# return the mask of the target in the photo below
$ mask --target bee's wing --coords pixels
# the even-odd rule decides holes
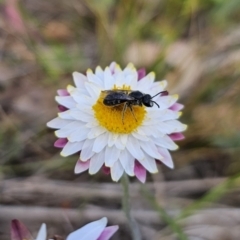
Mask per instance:
[[[105,90],[101,92],[101,98],[106,99],[112,99],[121,100],[130,101],[135,99],[127,94],[129,93],[125,90]]]
[[[113,94],[121,95],[121,94],[126,96],[127,95],[131,92],[132,92],[131,90],[127,90],[115,89],[117,90],[113,89],[115,90],[105,90],[101,91],[101,95],[103,98],[107,96],[108,95],[115,95]]]

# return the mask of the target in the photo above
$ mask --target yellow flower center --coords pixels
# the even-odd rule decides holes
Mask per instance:
[[[93,107],[94,113],[95,111],[95,116],[101,126],[105,128],[109,131],[115,133],[125,134],[133,132],[136,129],[141,125],[144,119],[146,112],[145,107],[143,106],[132,106],[132,111],[128,106],[124,112],[124,103],[118,105],[108,106],[103,103],[103,100],[106,96],[104,92],[102,92],[99,97],[96,103]],[[130,87],[124,85],[120,88],[114,87],[113,91],[116,90],[130,90]]]

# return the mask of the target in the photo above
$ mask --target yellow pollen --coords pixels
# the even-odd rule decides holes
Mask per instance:
[[[95,117],[98,121],[101,126],[105,128],[109,131],[114,133],[125,134],[131,133],[141,125],[144,119],[146,112],[146,111],[144,106],[132,106],[133,112],[133,114],[128,106],[124,114],[124,117],[122,118],[123,114],[123,110],[124,104],[122,104],[115,106],[107,106],[103,104],[103,97],[101,93],[99,98],[93,107],[93,109],[95,113]],[[123,85],[121,88],[114,86],[113,90],[130,90],[130,87]]]

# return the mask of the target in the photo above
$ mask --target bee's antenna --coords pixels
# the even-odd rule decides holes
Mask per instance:
[[[151,99],[155,97],[160,94],[167,95],[168,95],[168,91],[162,91],[160,92],[155,95],[151,97]]]
[[[151,102],[155,103],[158,107],[159,108],[160,108],[159,104],[158,104],[154,101]]]

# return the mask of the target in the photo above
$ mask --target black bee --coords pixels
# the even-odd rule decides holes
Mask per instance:
[[[168,91],[163,91],[156,94],[157,95],[151,96],[150,94],[146,94],[139,91],[125,90],[121,90],[115,89],[117,90],[110,90],[102,91],[105,95],[104,99],[103,100],[103,104],[107,106],[117,106],[123,104],[124,104],[122,114],[122,120],[123,122],[125,112],[127,108],[129,108],[135,119],[137,121],[133,111],[132,106],[140,106],[153,107],[154,103],[155,104],[159,107],[161,107],[154,101],[151,99],[153,98],[160,94],[163,95],[168,95]]]

